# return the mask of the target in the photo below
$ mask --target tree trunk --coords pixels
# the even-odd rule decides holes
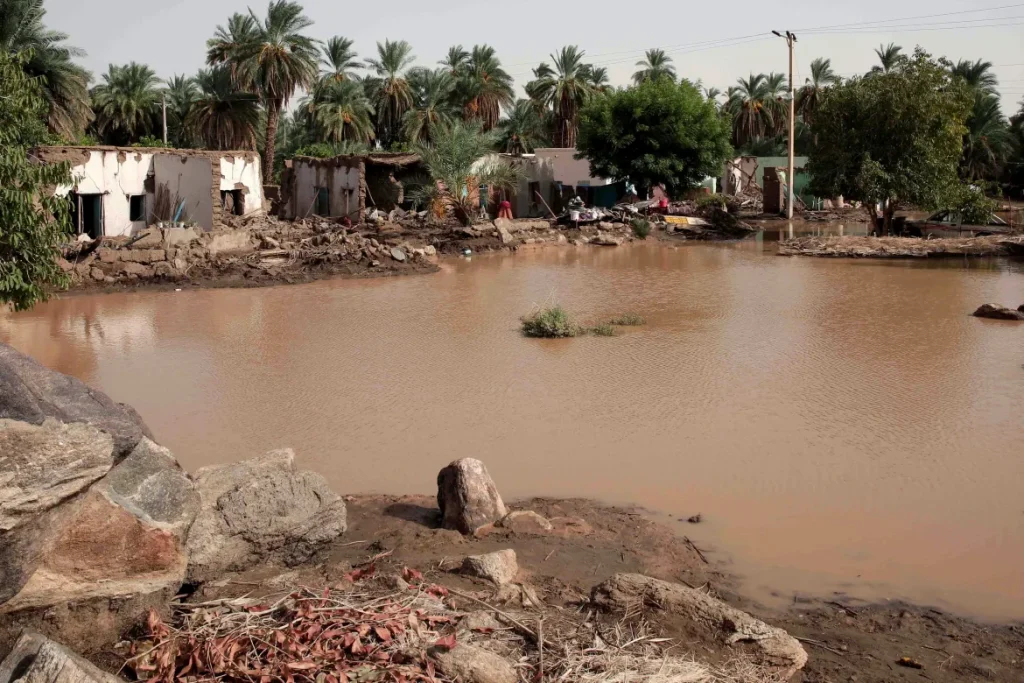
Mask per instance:
[[[278,128],[281,100],[277,99],[272,99],[268,101],[267,113],[267,121],[265,145],[263,152],[262,167],[263,183],[270,184],[273,182],[272,178],[274,166],[276,140],[276,136]]]
[[[869,217],[871,226],[871,232],[877,236],[881,236],[881,225],[875,203],[866,201],[864,201],[863,206]]]

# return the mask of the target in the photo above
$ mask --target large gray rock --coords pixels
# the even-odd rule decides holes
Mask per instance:
[[[464,644],[460,644],[449,651],[434,650],[431,654],[437,660],[440,670],[450,678],[468,683],[518,683],[518,677],[514,668],[508,660],[496,654],[475,646]]]
[[[143,436],[153,436],[135,410],[123,404],[116,403],[103,393],[93,389],[75,378],[50,370],[5,344],[0,343],[0,417],[40,425],[48,416],[66,423],[85,422],[107,432],[113,437],[116,455],[122,457],[131,451]]]
[[[465,534],[471,534],[478,528],[501,519],[508,513],[499,493],[485,466],[481,461],[471,458],[464,458],[453,462],[439,472],[437,481],[438,487],[437,499],[441,514],[443,527],[457,530]]]
[[[346,507],[340,496],[332,491],[321,474],[295,469],[293,450],[283,449],[240,463],[202,468],[194,475],[202,498],[201,509],[188,537],[190,556],[188,575],[193,581],[204,581],[227,571],[243,570],[267,562],[280,562],[290,566],[305,561],[347,530]]]
[[[0,614],[100,598],[123,598],[154,594],[172,594],[184,581],[187,564],[184,539],[199,509],[199,495],[187,474],[181,469],[169,451],[144,438],[129,456],[78,496],[31,517],[0,538]],[[104,438],[110,448],[110,437],[93,429],[94,433]],[[92,429],[84,425],[74,427]]]
[[[19,639],[10,653],[0,664],[0,683],[122,683],[121,679],[105,672],[63,646],[38,634],[25,632]]]
[[[730,644],[746,641],[754,643],[756,649],[755,654],[763,664],[772,668],[780,680],[788,680],[807,663],[807,653],[796,639],[783,630],[769,625],[698,590],[638,574],[617,574],[607,581],[595,587],[592,592],[592,600],[598,607],[623,612],[640,607],[682,616],[688,620],[696,634]]]
[[[511,231],[512,225],[512,221],[504,218],[498,218],[493,222],[499,234],[499,237],[503,244],[508,244],[515,240]]]

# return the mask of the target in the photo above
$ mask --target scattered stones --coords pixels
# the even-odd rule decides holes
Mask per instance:
[[[468,683],[518,683],[518,676],[511,663],[502,657],[479,647],[465,644],[460,644],[447,652],[436,647],[430,654],[437,661],[441,671],[451,678]]]
[[[494,220],[494,225],[497,231],[498,236],[503,244],[509,244],[515,239],[512,234],[513,226],[513,222],[505,218],[498,218]]]
[[[118,677],[108,674],[63,646],[36,633],[26,632],[19,639],[10,653],[0,664],[0,683],[123,683]]]
[[[502,518],[508,513],[498,491],[485,466],[481,461],[471,458],[464,458],[453,462],[439,472],[437,480],[438,488],[437,498],[444,528],[457,530],[465,534],[472,534],[477,528]]]
[[[514,511],[509,513],[495,524],[497,526],[510,531],[516,534],[544,534],[553,530],[551,522],[534,511]]]
[[[117,404],[106,395],[69,376],[50,370],[5,344],[0,343],[0,417],[27,422],[38,425],[48,416],[65,423],[85,422],[110,434],[114,440],[115,458],[127,455],[143,437],[152,435],[137,413],[125,404]]]
[[[472,631],[479,631],[486,632],[500,629],[505,626],[495,618],[491,612],[483,611],[477,611],[466,615],[459,624],[460,628]]]
[[[769,625],[698,590],[638,574],[617,574],[607,581],[595,587],[592,592],[592,602],[601,608],[623,612],[638,604],[685,617],[699,632],[731,645],[746,641],[753,642],[763,663],[773,668],[782,680],[787,680],[803,667],[807,660],[807,653],[796,639],[783,630]]]
[[[91,268],[89,272],[90,277],[94,280],[99,281],[103,281],[106,276],[104,272],[98,268]]]
[[[602,232],[598,232],[596,236],[591,239],[589,243],[600,246],[619,246],[624,243],[624,238],[615,236]]]
[[[518,565],[515,551],[511,549],[504,550],[475,556],[466,557],[463,562],[462,571],[467,574],[488,580],[499,586],[509,583],[514,580],[518,572]]]
[[[979,307],[972,315],[976,317],[1003,320],[1024,320],[1024,304],[1018,309],[1011,309],[998,304],[986,303]]]
[[[191,554],[188,573],[190,579],[198,581],[229,571],[246,569],[258,563],[277,562],[293,565],[307,560],[347,530],[345,502],[332,491],[321,474],[295,469],[293,450],[283,449],[240,463],[202,468],[194,474],[202,499],[201,509],[188,538],[188,547]]]
[[[560,536],[567,537],[574,537],[587,536],[593,533],[593,529],[591,525],[580,517],[554,517],[549,520],[553,528],[553,533]]]
[[[406,261],[406,254],[400,247],[395,247],[390,250],[390,255],[395,261],[402,262]]]

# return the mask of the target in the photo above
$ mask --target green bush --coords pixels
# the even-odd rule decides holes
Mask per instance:
[[[651,224],[647,219],[637,217],[639,218],[634,218],[630,221],[633,234],[639,239],[646,239],[651,232],[652,228]]]
[[[537,338],[562,338],[579,336],[583,331],[578,325],[573,322],[567,312],[559,306],[554,306],[540,309],[522,319],[522,330],[525,336]]]
[[[697,210],[702,213],[716,209],[726,210],[727,206],[727,201],[725,196],[721,194],[712,194],[708,195],[703,195],[698,198],[695,203]]]
[[[621,326],[640,326],[646,324],[646,320],[640,315],[633,313],[628,313],[619,316],[609,321],[608,325]]]
[[[983,189],[979,187],[965,185],[959,191],[956,202],[955,211],[959,213],[963,224],[970,225],[987,225],[991,219],[992,214],[997,208],[997,203],[986,196]]]

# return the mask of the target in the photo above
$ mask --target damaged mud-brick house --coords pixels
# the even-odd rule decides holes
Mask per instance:
[[[519,167],[522,173],[517,191],[511,196],[503,198],[509,199],[514,217],[533,218],[549,216],[548,206],[554,213],[560,213],[573,197],[580,197],[587,206],[611,207],[624,196],[625,183],[603,178],[596,178],[591,175],[589,161],[575,158],[576,148],[536,148],[533,154],[518,155],[498,154],[487,157],[479,163],[493,163],[497,158]],[[495,199],[492,192],[491,202]]]
[[[33,154],[44,163],[70,162],[73,181],[72,185],[57,187],[56,194],[69,197],[74,230],[78,234],[86,234],[93,238],[133,235],[150,226],[193,226],[207,230],[223,227],[225,214],[246,215],[263,210],[263,192],[259,156],[256,152],[127,148],[101,146],[53,146],[34,149]]]
[[[417,154],[376,153],[367,155],[339,156],[329,158],[299,157],[286,161],[281,179],[278,215],[286,219],[300,219],[313,215],[338,218],[346,217],[355,223],[360,221],[368,209],[378,209],[386,212],[399,207],[408,208],[407,194],[410,188],[428,182],[426,170]]]

